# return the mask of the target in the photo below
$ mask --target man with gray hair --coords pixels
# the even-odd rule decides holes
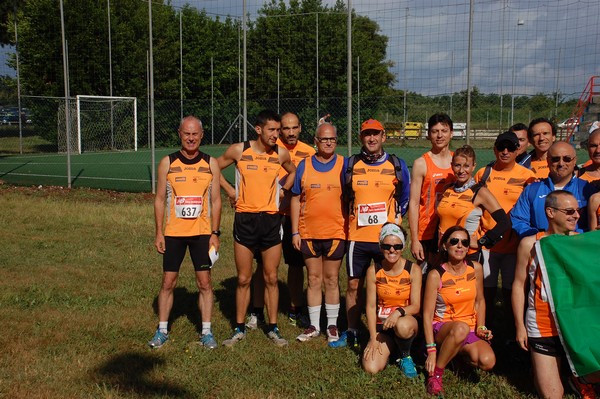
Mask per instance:
[[[152,348],[160,348],[169,339],[168,324],[169,317],[173,304],[173,292],[176,285],[180,267],[188,248],[194,266],[197,285],[200,290],[198,304],[202,321],[200,344],[210,349],[217,348],[217,343],[211,331],[211,320],[213,304],[213,292],[210,275],[213,264],[208,251],[219,251],[220,220],[221,216],[220,169],[216,160],[199,150],[204,131],[200,120],[193,116],[187,116],[181,121],[178,133],[182,146],[180,150],[164,157],[158,165],[156,194],[154,206],[156,234],[155,245],[158,252],[163,255],[163,275],[161,287],[158,297],[158,307],[159,325],[154,336],[147,344]]]

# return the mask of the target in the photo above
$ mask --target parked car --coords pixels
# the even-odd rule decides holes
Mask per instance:
[[[577,118],[568,118],[557,124],[557,127],[562,129],[571,128],[575,128],[579,126],[579,119]]]

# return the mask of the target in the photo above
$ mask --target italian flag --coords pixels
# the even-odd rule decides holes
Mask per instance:
[[[572,371],[575,376],[584,376],[600,370],[600,230],[572,236],[554,235],[544,237],[535,244],[535,252],[550,306]]]

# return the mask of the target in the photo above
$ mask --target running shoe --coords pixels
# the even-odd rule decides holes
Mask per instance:
[[[157,349],[161,347],[166,343],[169,338],[168,333],[164,333],[157,329],[153,337],[148,343],[149,346],[153,349]]]
[[[351,331],[347,330],[340,335],[338,340],[334,341],[328,343],[329,347],[334,348],[339,348],[348,346],[352,348],[359,349],[359,341],[357,336]]]
[[[288,318],[291,325],[301,328],[307,328],[310,326],[310,322],[308,318],[308,317],[301,313],[289,313]]]
[[[407,356],[398,360],[397,363],[398,366],[407,378],[413,378],[417,376],[417,372],[414,361],[412,360],[411,356]]]
[[[249,330],[256,330],[258,327],[258,318],[256,314],[252,313],[249,313],[251,314],[247,317],[245,325]]]
[[[302,334],[298,335],[296,339],[301,342],[305,342],[320,335],[320,331],[316,329],[316,327],[312,325],[311,325],[307,328],[306,328]]]
[[[267,335],[270,340],[277,346],[282,347],[287,345],[288,343],[281,335],[279,330],[276,326],[273,330],[269,331]]]
[[[209,349],[214,349],[218,347],[217,341],[215,339],[212,333],[208,333],[201,336],[199,341],[201,345]]]
[[[340,336],[338,331],[337,326],[333,325],[329,325],[327,329],[327,336],[328,342],[334,342],[338,340],[339,340]]]
[[[223,341],[222,344],[227,347],[231,347],[235,345],[237,343],[242,340],[246,337],[246,333],[245,331],[241,331],[240,329],[236,327],[233,332],[233,334],[231,338]]]
[[[436,396],[443,395],[444,391],[442,381],[442,376],[440,376],[430,375],[427,381],[427,392],[431,395]]]
[[[569,381],[569,385],[574,392],[575,392],[576,396],[582,399],[597,399],[596,393],[592,384],[587,384],[580,382],[579,378],[575,377],[576,376],[571,375],[568,380]]]

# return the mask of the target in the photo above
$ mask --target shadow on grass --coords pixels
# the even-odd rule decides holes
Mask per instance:
[[[149,374],[155,369],[164,365],[166,361],[152,355],[135,353],[131,352],[116,355],[97,368],[92,371],[94,375],[99,381],[98,385],[105,386],[110,389],[114,387],[115,391],[123,393],[123,391],[138,394],[143,396],[150,395],[157,395],[169,397],[190,397],[189,393],[181,387],[175,384],[164,381],[157,381]]]

